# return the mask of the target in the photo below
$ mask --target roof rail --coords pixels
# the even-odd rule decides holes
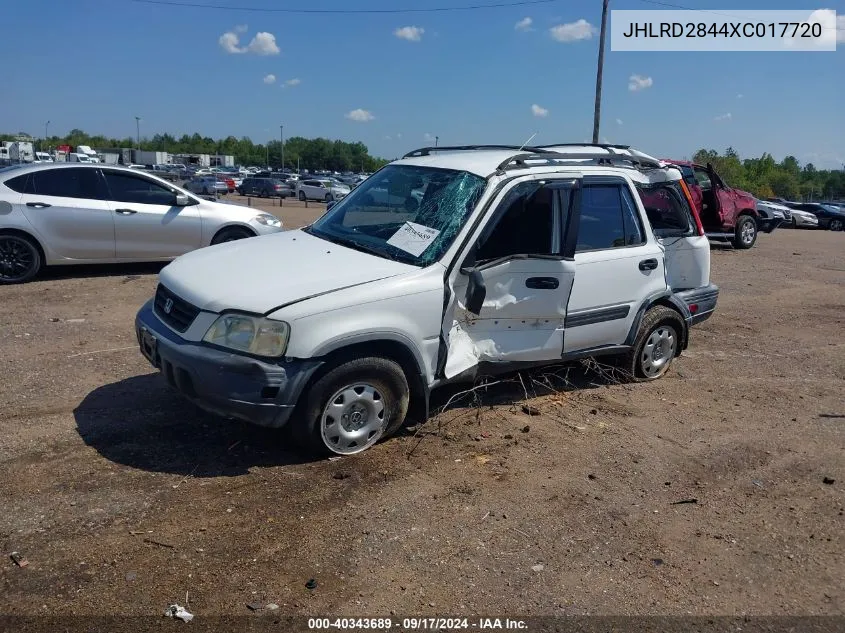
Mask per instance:
[[[535,147],[542,149],[546,149],[554,147],[597,147],[607,149],[621,149],[626,150],[630,149],[630,145],[599,143],[554,143],[552,144],[546,144]]]
[[[442,151],[463,151],[486,150],[509,150],[529,152],[541,152],[546,151],[542,148],[531,146],[503,145],[498,144],[492,145],[470,145],[425,147],[413,150],[405,154],[403,158],[419,157],[429,155],[433,152]]]
[[[502,174],[507,170],[530,167],[525,161],[545,161],[548,165],[568,161],[580,161],[589,160],[601,165],[609,165],[625,167],[636,169],[652,169],[661,167],[661,163],[655,159],[639,153],[598,155],[594,153],[584,152],[566,154],[552,151],[520,153],[509,158],[498,165],[496,172]]]

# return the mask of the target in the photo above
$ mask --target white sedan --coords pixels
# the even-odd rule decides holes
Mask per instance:
[[[0,284],[30,281],[46,265],[165,261],[201,247],[281,231],[283,223],[275,216],[243,206],[206,201],[157,177],[137,170],[105,165],[84,165],[67,163],[7,167],[0,170]]]
[[[792,216],[791,223],[793,228],[818,228],[819,222],[818,217],[812,213],[798,209],[792,208],[790,210]]]

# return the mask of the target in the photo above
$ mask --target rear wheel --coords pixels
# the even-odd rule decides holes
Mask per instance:
[[[791,221],[792,223],[792,227],[793,229],[797,229],[798,227],[797,219],[793,216]]]
[[[247,229],[239,227],[230,227],[222,230],[215,235],[211,242],[212,245],[253,237],[254,237],[254,233]]]
[[[832,219],[829,225],[829,230],[834,231],[843,231],[843,221],[839,219]]]
[[[304,202],[306,199],[305,193],[304,192],[300,190],[298,193],[298,198],[299,200]]]
[[[651,381],[661,377],[667,372],[679,348],[682,334],[684,330],[684,322],[679,313],[667,307],[658,305],[651,308],[645,313],[632,349],[625,357],[624,370],[637,382]]]
[[[738,220],[735,230],[735,236],[733,242],[735,248],[742,249],[750,249],[756,241],[758,232],[757,223],[753,217],[746,215],[741,215]]]
[[[402,368],[392,360],[378,357],[356,359],[341,363],[317,380],[309,390],[304,406],[302,419],[296,421],[295,433],[306,448],[321,454],[331,453],[347,455],[361,452],[393,433],[400,427],[407,413],[409,402],[408,384]]]
[[[327,193],[325,197],[325,202],[327,203],[332,201],[333,199],[333,197],[331,193]]]
[[[37,275],[43,264],[40,250],[33,240],[25,236],[5,234],[0,236],[0,284],[7,284],[20,283],[28,281]]]

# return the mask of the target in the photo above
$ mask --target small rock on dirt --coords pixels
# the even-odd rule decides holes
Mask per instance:
[[[835,479],[828,477],[825,476],[822,481],[823,481],[823,484],[828,485],[832,485],[835,483]]]
[[[137,572],[132,571],[125,573],[125,580],[130,582],[136,580],[137,576]]]
[[[540,415],[540,411],[536,407],[529,405],[522,405],[522,412],[527,415],[532,416],[536,416]]]
[[[651,560],[655,567],[663,565],[664,562],[663,559],[659,558],[655,558]]]
[[[589,480],[594,480],[597,478],[595,474],[591,473],[587,475]]]
[[[314,590],[317,586],[317,582],[315,579],[311,578],[305,583],[305,587],[310,590]]]
[[[27,567],[29,563],[27,559],[22,555],[18,552],[12,552],[10,555],[11,560],[19,567],[22,568]]]
[[[346,479],[350,477],[350,474],[346,472],[337,472],[333,474],[333,478],[339,480],[341,480]]]
[[[249,610],[254,612],[257,611],[261,610],[265,607],[261,604],[257,603],[249,603],[246,605]]]
[[[530,427],[529,425],[525,425],[521,430],[522,433],[527,433],[530,431]]]
[[[269,611],[275,611],[280,609],[279,605],[274,603],[268,603],[265,608]]]
[[[537,564],[531,567],[532,571],[536,572],[540,572],[544,570],[544,565],[542,564]]]

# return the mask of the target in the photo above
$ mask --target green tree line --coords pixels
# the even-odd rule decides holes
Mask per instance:
[[[790,200],[836,200],[845,198],[845,169],[833,170],[819,170],[810,162],[802,167],[794,156],[786,156],[781,162],[776,162],[771,154],[765,153],[759,158],[751,158],[741,159],[735,150],[730,147],[722,154],[714,150],[701,149],[693,155],[693,162],[705,165],[710,162],[729,186],[750,192],[759,198],[778,197]]]
[[[163,151],[174,154],[234,155],[236,164],[245,165],[280,167],[282,158],[282,141],[272,141],[266,144],[256,144],[247,137],[237,138],[231,135],[220,140],[196,134],[178,137],[168,134],[157,134],[150,138],[144,137],[140,139],[140,150]],[[291,137],[284,142],[284,158],[286,168],[323,169],[338,171],[373,171],[388,162],[384,159],[372,156],[364,143],[319,138]],[[120,148],[137,148],[136,138],[127,137],[122,139],[90,134],[74,128],[67,136],[52,136],[44,140],[34,140],[36,147],[53,148],[60,145],[87,145],[95,149]],[[24,135],[0,134],[0,140],[15,140]]]

